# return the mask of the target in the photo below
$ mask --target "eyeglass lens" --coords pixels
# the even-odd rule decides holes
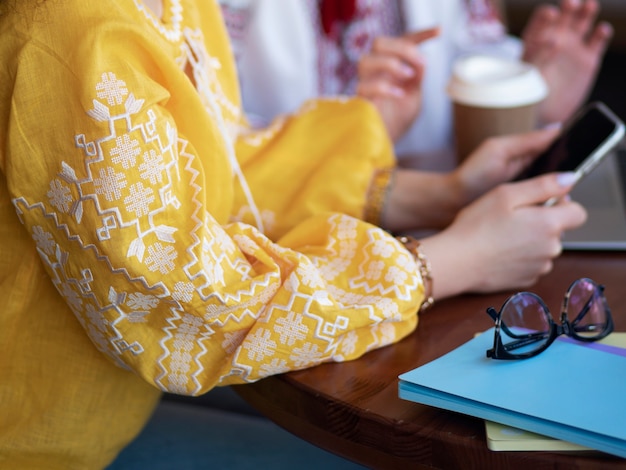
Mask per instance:
[[[602,296],[597,286],[591,281],[587,279],[580,279],[572,285],[569,291],[566,313],[576,336],[591,339],[601,335],[607,327],[608,316]]]
[[[513,354],[528,354],[543,348],[549,340],[553,321],[547,308],[541,299],[534,294],[527,292],[522,292],[511,297],[504,305],[501,314],[501,321],[502,327],[500,336],[505,349]],[[572,328],[572,336],[584,339],[591,339],[602,336],[608,327],[609,319],[601,291],[595,283],[588,279],[580,279],[573,283],[568,292],[566,299],[566,314]]]
[[[501,310],[501,321],[502,327],[500,335],[504,348],[514,354],[526,354],[542,348],[548,340],[550,331],[550,316],[540,298],[533,294],[526,292],[516,294],[507,301]]]

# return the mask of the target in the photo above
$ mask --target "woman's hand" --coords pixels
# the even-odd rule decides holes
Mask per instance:
[[[558,132],[555,128],[521,134],[489,139],[470,155],[460,167],[451,173],[426,172],[407,169],[397,169],[385,206],[381,219],[383,227],[392,231],[399,231],[421,229],[441,229],[449,225],[461,209],[482,195],[500,184],[511,180],[532,162],[552,141]]]
[[[601,65],[603,56],[613,34],[613,28],[606,22],[596,23],[600,6],[597,0],[562,0],[560,6],[544,5],[537,7],[523,32],[524,48],[523,59],[537,66],[549,85],[550,93],[546,100],[541,104],[540,117],[544,123],[561,122],[570,117],[583,103],[589,94]]]
[[[451,225],[443,231],[422,241],[422,248],[431,262],[434,281],[433,296],[438,299],[466,292],[490,292],[533,285],[538,278],[551,270],[553,259],[562,252],[561,236],[564,231],[581,226],[586,219],[586,212],[581,206],[565,197],[573,183],[573,175],[569,173],[553,173],[520,182],[501,185],[488,193],[460,212]],[[561,198],[561,202],[553,206],[544,206],[543,202],[553,197]]]
[[[488,139],[482,144],[453,172],[454,184],[461,191],[462,203],[465,205],[500,184],[512,180],[534,160],[554,139],[558,133],[558,128],[552,128]]]
[[[400,37],[378,37],[374,41],[370,52],[362,57],[359,62],[359,80],[356,91],[358,95],[371,101],[378,109],[384,121],[391,139],[395,142],[405,133],[419,114],[422,102],[421,87],[425,66],[423,59],[416,45],[439,35],[439,28],[425,30],[407,34]]]

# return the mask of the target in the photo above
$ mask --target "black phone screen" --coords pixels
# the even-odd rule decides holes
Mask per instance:
[[[574,171],[615,131],[616,123],[599,109],[595,107],[591,107],[559,136],[522,174],[518,179],[524,179],[555,171],[561,172],[568,171]]]

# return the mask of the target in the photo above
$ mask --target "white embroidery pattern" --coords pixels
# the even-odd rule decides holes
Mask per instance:
[[[87,115],[99,125],[75,134],[74,146],[81,159],[69,155],[49,184],[45,200],[32,203],[22,196],[13,201],[21,220],[32,223],[32,236],[55,285],[98,348],[125,368],[139,355],[151,350],[157,363],[148,366],[150,377],[160,389],[195,395],[202,389],[201,375],[220,373],[222,381],[233,375],[249,381],[294,367],[305,367],[353,354],[358,345],[357,335],[349,329],[353,316],[374,323],[367,346],[368,350],[394,340],[395,326],[384,322],[400,319],[397,299],[407,300],[420,283],[413,260],[378,228],[359,231],[356,220],[336,214],[328,218],[329,245],[324,247],[325,257],[306,257],[251,234],[249,228],[235,224],[225,229],[214,220],[198,195],[203,192],[202,163],[169,120],[146,106],[122,78],[106,70],[93,85],[93,101]],[[280,261],[280,269],[268,269],[266,274],[258,274],[247,260],[259,256]],[[189,215],[183,225],[175,226],[168,215],[184,209]],[[207,74],[203,93],[221,93]],[[392,256],[398,261],[393,269],[375,260]],[[358,276],[342,282],[359,259]],[[225,142],[232,138],[225,127],[219,129]],[[206,363],[217,368],[221,357],[223,369],[206,371]],[[331,306],[336,314],[329,318],[321,313]],[[141,344],[151,334],[151,344]],[[366,236],[365,244],[354,239]]]
[[[183,18],[183,9],[180,0],[169,0],[170,4],[171,26],[168,28],[139,0],[133,0],[138,10],[143,13],[147,20],[169,41],[175,43],[181,40],[181,26]]]

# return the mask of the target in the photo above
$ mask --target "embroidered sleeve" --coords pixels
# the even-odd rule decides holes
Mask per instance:
[[[319,214],[302,220],[275,243],[249,224],[227,222],[233,200],[233,182],[226,152],[227,132],[209,121],[190,120],[168,101],[162,89],[145,76],[119,68],[82,79],[83,100],[57,104],[68,106],[57,123],[47,123],[59,132],[28,133],[30,155],[12,159],[9,175],[15,209],[36,243],[40,257],[58,291],[97,347],[122,367],[131,369],[161,389],[183,394],[201,394],[217,384],[240,383],[325,362],[348,360],[400,339],[414,329],[423,287],[414,261],[402,245],[380,229],[345,215]],[[40,115],[51,116],[56,108],[52,105]],[[30,120],[15,127],[28,130]]]

